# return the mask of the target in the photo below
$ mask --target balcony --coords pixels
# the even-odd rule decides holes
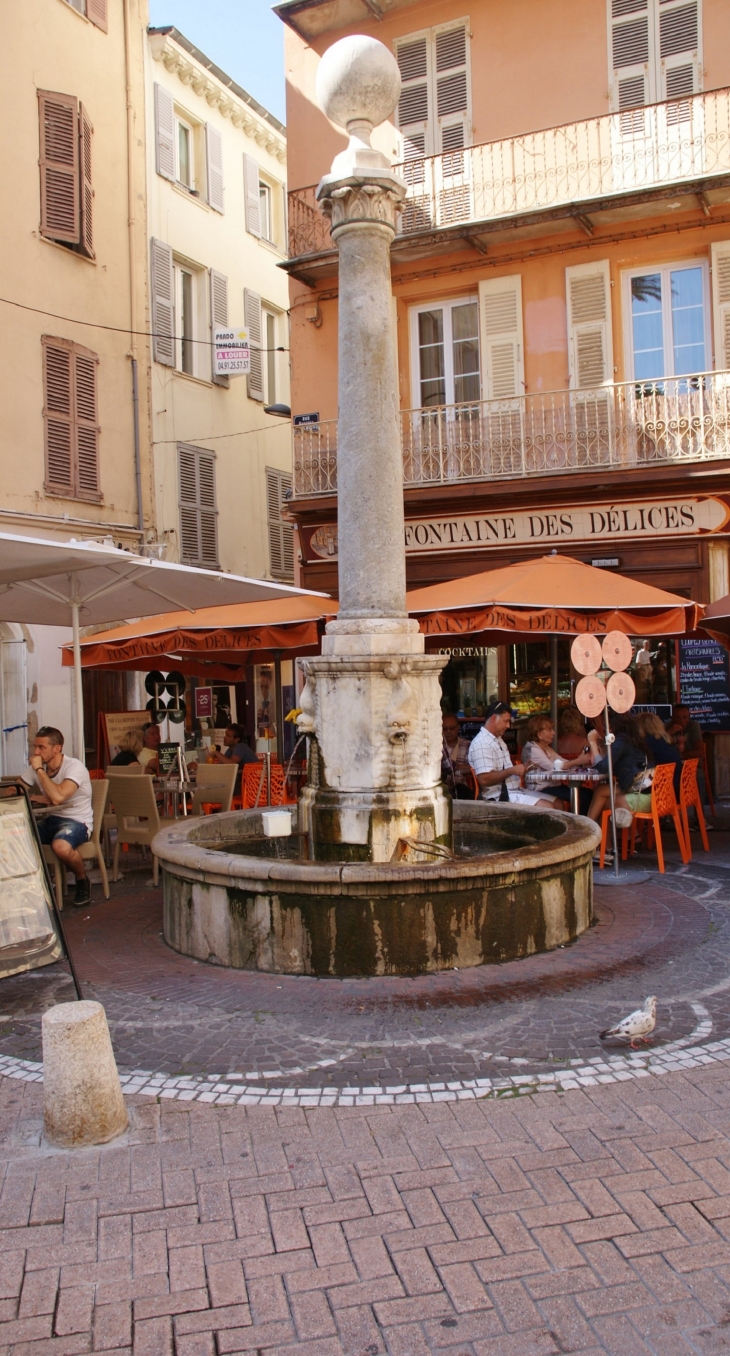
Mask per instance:
[[[672,102],[650,105],[427,158],[406,161],[395,167],[409,186],[399,226],[399,238],[454,228],[463,236],[465,227],[486,223],[492,225],[537,213],[581,217],[581,206],[592,204],[592,210],[605,210],[635,196],[670,191],[683,184],[699,186],[702,193],[712,189],[712,180],[730,175],[730,90],[722,89]],[[289,192],[289,245],[291,260],[332,250],[328,225],[316,202],[316,185]]]
[[[519,398],[402,411],[400,415],[405,487],[445,486],[482,480],[502,481],[597,470],[616,471],[660,465],[714,461],[730,458],[730,371],[650,382],[631,382],[593,389],[529,394]],[[337,421],[294,428],[293,498],[333,495],[337,488]]]

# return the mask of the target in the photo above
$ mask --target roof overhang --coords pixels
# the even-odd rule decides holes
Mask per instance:
[[[417,3],[417,0],[282,0],[272,8],[278,17],[309,43],[323,34],[347,28],[373,20],[381,20],[396,11]]]

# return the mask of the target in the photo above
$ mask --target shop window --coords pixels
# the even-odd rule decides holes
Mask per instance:
[[[706,371],[710,364],[708,281],[707,270],[705,264],[690,264],[631,273],[626,278],[632,375],[636,380],[651,382],[675,376],[683,376]]]
[[[496,647],[459,646],[446,649],[441,652],[449,655],[449,659],[441,675],[442,703],[443,709],[453,712],[466,719],[483,717],[490,702],[499,699],[498,652]]]
[[[436,305],[414,308],[411,312],[412,360],[414,377],[413,384],[413,401],[416,408],[430,408],[478,401],[480,397],[480,372],[478,318],[478,302],[475,297]]]

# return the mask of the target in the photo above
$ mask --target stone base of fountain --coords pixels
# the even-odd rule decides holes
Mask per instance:
[[[411,975],[498,962],[549,950],[575,939],[589,926],[592,916],[592,858],[600,835],[593,822],[559,812],[506,805],[454,802],[454,859],[399,864],[305,861],[306,841],[298,832],[298,809],[292,806],[292,837],[266,838],[260,811],[235,812],[179,823],[158,833],[153,846],[163,869],[165,939],[176,951],[213,964],[269,972],[326,976]]]

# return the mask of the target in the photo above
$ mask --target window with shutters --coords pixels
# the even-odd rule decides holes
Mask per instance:
[[[93,238],[92,125],[88,112],[74,96],[39,89],[40,189],[40,227],[41,235],[89,258],[94,258]]]
[[[714,330],[714,366],[717,371],[730,371],[730,241],[714,243],[711,247],[713,314]]]
[[[184,261],[173,258],[174,336],[175,368],[189,376],[208,377],[208,372],[205,367],[207,353],[201,356],[201,340],[205,329],[205,303],[203,279],[203,271]]]
[[[273,577],[288,581],[294,581],[294,549],[293,526],[283,518],[282,508],[288,493],[292,488],[292,477],[290,473],[266,467],[266,487],[270,572]]]
[[[705,372],[710,368],[709,297],[709,282],[706,264],[694,262],[633,271],[624,275],[624,296],[628,327],[631,376],[637,380],[651,382],[666,378]]]
[[[401,38],[394,47],[401,75],[402,85],[397,114],[397,123],[403,137],[403,160],[414,163],[427,156],[457,151],[471,144],[471,102],[468,20]],[[405,174],[408,182],[415,184],[422,172],[417,163]]]
[[[639,115],[629,116],[630,111],[650,103],[679,100],[701,90],[702,60],[701,35],[701,0],[608,0],[609,50],[612,103],[613,110],[627,112],[625,131],[642,131]]]
[[[570,387],[578,391],[591,391],[614,382],[613,361],[610,272],[608,260],[597,260],[590,264],[566,267],[566,290],[568,328]]]
[[[189,444],[178,443],[180,530],[180,558],[183,563],[218,569],[217,519],[215,477],[215,453]]]
[[[428,408],[472,402],[480,399],[479,307],[476,297],[416,307],[411,310],[411,334],[414,408]]]
[[[108,32],[108,21],[107,6],[108,0],[66,0],[67,5],[76,12],[83,15],[104,32]]]
[[[156,83],[154,87],[155,135],[156,165],[157,173],[166,178],[192,196],[207,201],[214,210],[223,213],[223,173],[222,140],[220,132],[209,124],[201,122],[175,101],[172,94],[163,86]]]
[[[265,400],[264,383],[264,362],[262,326],[263,320],[261,299],[260,295],[247,288],[244,291],[244,325],[249,334],[250,362],[250,369],[247,379],[247,393],[249,398],[261,401]]]
[[[45,488],[47,493],[70,498],[97,501],[101,499],[98,450],[99,438],[97,385],[98,357],[92,352],[65,339],[43,336],[42,345],[44,402]]]

